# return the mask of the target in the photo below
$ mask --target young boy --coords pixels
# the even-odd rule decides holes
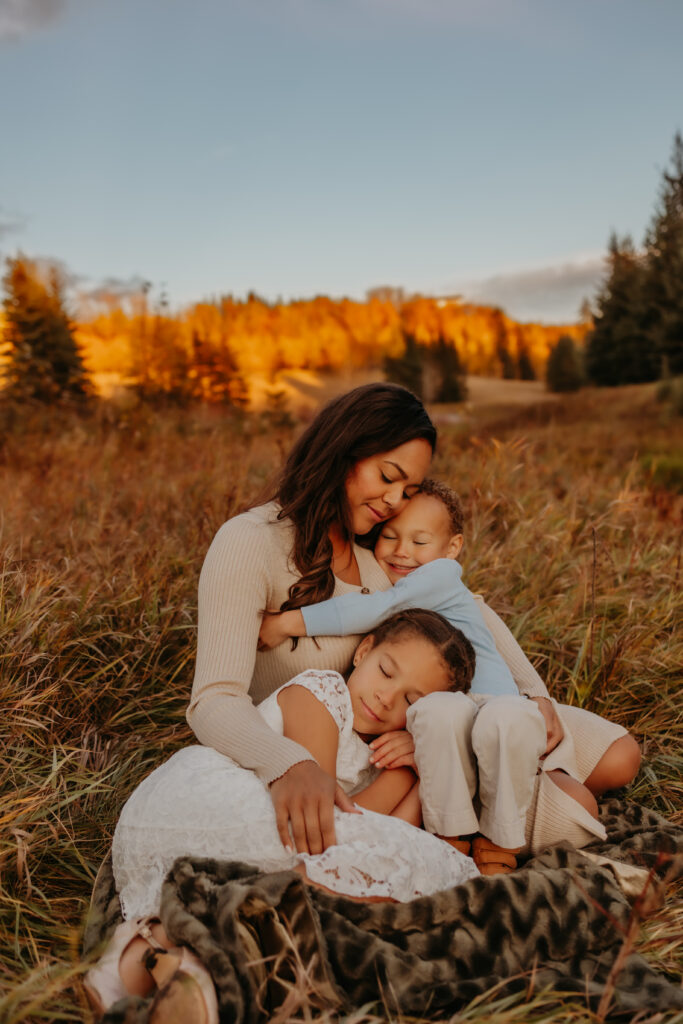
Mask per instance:
[[[390,615],[406,607],[424,607],[441,613],[470,639],[476,652],[476,669],[469,694],[432,694],[407,711],[407,732],[390,733],[372,742],[374,764],[391,769],[408,763],[418,771],[425,828],[468,852],[470,843],[460,837],[480,832],[474,843],[474,857],[483,873],[509,870],[516,865],[515,855],[530,837],[526,813],[540,802],[536,777],[543,758],[553,746],[539,705],[550,701],[538,693],[529,700],[521,695],[508,666],[499,654],[478,602],[463,583],[457,559],[463,544],[463,514],[458,496],[444,484],[427,480],[398,516],[384,524],[375,547],[375,557],[395,586],[372,594],[348,594],[304,608],[265,616],[260,637],[265,646],[274,647],[289,636],[344,635],[367,632]],[[555,755],[556,769],[548,772],[555,786],[545,784],[541,795],[555,832],[541,831],[545,842],[567,838],[580,845],[605,834],[597,819],[597,805],[591,792],[577,780],[571,738],[566,739],[563,756]],[[615,725],[609,739],[620,738],[626,731]]]

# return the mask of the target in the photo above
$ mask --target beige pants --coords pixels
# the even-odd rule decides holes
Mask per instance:
[[[499,845],[507,848],[524,847],[532,852],[566,839],[578,847],[605,835],[603,827],[588,812],[554,785],[547,772],[557,767],[583,782],[610,744],[627,730],[582,709],[555,705],[566,732],[561,744],[542,762],[546,740],[545,721],[535,703],[520,696],[493,697],[437,692],[423,698],[408,709],[407,726],[414,738],[424,822],[428,832],[452,836],[480,832]]]

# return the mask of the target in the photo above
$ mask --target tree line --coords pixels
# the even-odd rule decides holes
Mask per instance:
[[[683,138],[676,134],[670,166],[664,171],[653,216],[640,251],[629,236],[612,235],[608,244],[607,273],[592,307],[592,319],[566,328],[516,322],[500,309],[467,303],[459,297],[406,296],[398,290],[377,289],[363,302],[319,296],[314,299],[271,303],[253,293],[242,301],[229,295],[171,314],[164,296],[153,302],[148,284],[126,300],[108,294],[76,323],[67,313],[58,271],[41,268],[21,254],[6,261],[3,343],[0,349],[6,394],[45,401],[91,395],[105,376],[133,388],[143,396],[249,405],[251,382],[258,378],[275,383],[281,370],[306,369],[321,373],[358,369],[378,369],[432,401],[457,401],[463,397],[465,373],[523,379],[545,377],[551,390],[575,390],[585,381],[602,386],[644,382],[683,374]]]
[[[319,296],[311,300],[271,303],[253,293],[242,301],[228,295],[172,314],[163,296],[155,302],[147,285],[124,302],[112,294],[76,323],[66,313],[57,271],[45,272],[22,255],[9,260],[4,280],[6,379],[11,394],[48,400],[59,394],[83,395],[106,378],[131,387],[144,396],[248,405],[252,380],[276,381],[281,370],[302,369],[323,373],[376,368],[435,402],[462,399],[464,372],[529,380],[543,375],[547,354],[565,330],[580,343],[586,326],[563,327],[518,323],[499,309],[466,303],[457,297],[439,299],[378,289],[363,302]]]

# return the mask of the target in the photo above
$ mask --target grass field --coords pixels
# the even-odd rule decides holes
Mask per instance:
[[[150,769],[191,738],[184,717],[194,663],[197,573],[215,528],[260,492],[291,442],[295,428],[214,409],[152,411],[143,407],[124,411],[104,407],[84,419],[68,412],[20,417],[0,408],[5,421],[0,453],[0,704],[4,712],[0,723],[0,1022],[91,1020],[80,984],[79,941],[94,875],[110,841],[118,810],[131,789]],[[642,742],[646,759],[630,795],[683,823],[681,565],[683,420],[673,418],[645,386],[609,392],[588,391],[537,407],[491,406],[456,419],[455,410],[437,409],[441,437],[435,472],[461,491],[468,509],[465,579],[504,616],[557,697],[613,718],[630,728]],[[457,1021],[558,1022],[596,1019],[579,1003],[565,1004],[554,995],[535,995],[527,1005],[492,995],[454,1016]],[[683,903],[678,890],[644,927],[638,948],[676,977],[683,971]],[[383,1020],[380,1009],[352,1020]]]

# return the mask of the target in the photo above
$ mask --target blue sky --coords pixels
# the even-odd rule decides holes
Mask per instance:
[[[467,298],[500,303],[516,317],[549,321],[575,318],[582,296],[593,294],[610,229],[642,239],[676,130],[683,129],[683,2],[674,0],[0,0],[0,253],[60,259],[84,292],[108,283],[124,292],[145,278],[168,292],[172,307],[227,292],[243,296],[250,288],[271,299],[329,294],[362,297],[368,288],[387,284],[435,294],[459,292]]]

